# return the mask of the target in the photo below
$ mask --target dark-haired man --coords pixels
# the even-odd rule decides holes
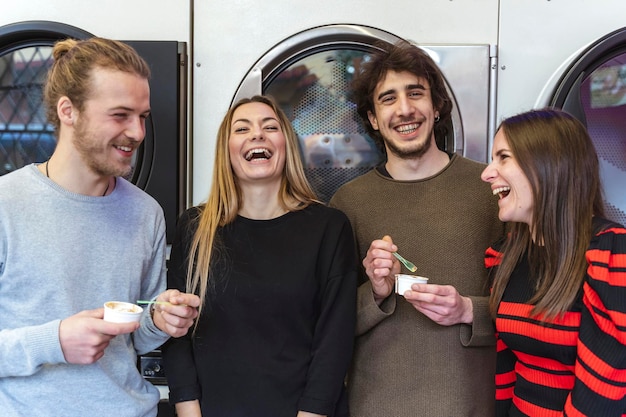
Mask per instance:
[[[496,201],[480,179],[484,165],[455,154],[446,153],[437,147],[436,136],[443,134],[452,106],[441,73],[431,58],[418,47],[407,42],[388,45],[373,54],[354,81],[353,90],[358,112],[373,137],[380,142],[386,153],[385,163],[340,188],[329,203],[344,211],[351,220],[364,270],[358,293],[357,325],[354,358],[348,381],[350,408],[352,417],[415,417],[488,417],[494,414],[494,375],[495,341],[493,325],[488,312],[488,283],[483,261],[484,250],[503,234],[503,225],[498,219]],[[411,290],[399,295],[394,293],[394,275],[400,272],[400,264],[392,254],[397,251],[417,265],[416,274],[429,278],[428,284],[414,284]]]

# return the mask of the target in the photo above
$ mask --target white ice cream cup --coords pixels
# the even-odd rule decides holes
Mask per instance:
[[[143,312],[143,308],[131,303],[115,301],[110,301],[105,303],[104,304],[104,320],[110,322],[123,323],[132,322],[136,322],[140,320],[141,314]]]
[[[417,283],[428,283],[428,278],[423,277],[414,275],[404,274],[396,274],[395,276],[396,280],[395,285],[395,292],[400,295],[403,295],[407,290],[411,290],[411,285]]]

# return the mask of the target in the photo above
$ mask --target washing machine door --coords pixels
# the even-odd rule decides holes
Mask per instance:
[[[290,119],[299,138],[307,177],[321,200],[327,202],[342,184],[364,173],[382,162],[384,155],[362,125],[356,112],[356,105],[350,101],[350,83],[360,64],[368,59],[370,53],[376,49],[379,42],[394,43],[400,40],[396,35],[375,28],[355,25],[328,25],[300,32],[275,46],[256,62],[242,81],[232,101],[258,94],[267,94],[274,97]],[[447,136],[438,140],[438,147],[451,153],[455,152],[480,161],[486,161],[488,143],[489,45],[420,45],[442,69],[448,91],[453,100],[453,108]]]
[[[94,35],[75,27],[55,22],[38,21],[16,23],[0,27],[0,176],[34,162],[43,162],[50,157],[56,145],[56,140],[53,126],[47,122],[43,100],[42,87],[48,70],[52,62],[52,46],[54,42],[68,37],[83,39]]]
[[[607,217],[622,224],[626,224],[626,150],[626,27],[609,34],[590,45],[569,67],[558,83],[550,102],[551,106],[561,108],[579,118],[587,127],[599,157]]]

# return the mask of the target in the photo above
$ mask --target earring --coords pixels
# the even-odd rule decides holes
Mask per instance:
[[[437,115],[434,120],[436,124],[437,123],[440,121],[440,117],[441,116]]]

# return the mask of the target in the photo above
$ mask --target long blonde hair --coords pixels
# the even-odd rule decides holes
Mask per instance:
[[[202,301],[199,310],[201,314],[205,301],[205,295],[210,287],[211,280],[210,271],[213,252],[216,248],[216,235],[217,229],[234,221],[239,211],[242,198],[241,191],[230,162],[229,141],[232,121],[234,113],[240,106],[250,103],[261,103],[270,107],[276,115],[286,140],[286,157],[279,194],[279,202],[282,208],[288,211],[301,210],[318,200],[305,175],[300,153],[297,136],[287,116],[269,96],[255,96],[240,100],[228,110],[218,130],[212,185],[208,200],[199,215],[198,227],[194,234],[189,251],[186,286],[188,292],[199,294]]]
[[[587,266],[585,255],[592,233],[592,220],[594,215],[602,217],[604,213],[598,158],[591,139],[583,124],[567,113],[552,108],[526,112],[504,120],[499,128],[504,134],[513,155],[531,185],[533,200],[532,229],[525,223],[510,223],[510,236],[502,249],[503,257],[495,275],[490,301],[491,314],[495,314],[511,275],[517,264],[527,255],[532,273],[537,275],[536,292],[529,302],[534,305],[532,314],[543,319],[549,319],[566,312],[574,303],[584,280]],[[541,246],[532,243],[541,242]]]

